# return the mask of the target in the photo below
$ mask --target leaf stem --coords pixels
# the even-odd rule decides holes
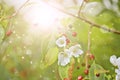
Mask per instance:
[[[7,17],[1,19],[1,22],[3,20],[10,19],[16,16],[20,11],[30,0],[27,0],[25,3],[20,6],[18,10],[17,10],[11,15]]]
[[[78,12],[78,16],[80,16],[81,12],[82,9],[85,1],[83,0]]]
[[[68,15],[83,21],[89,24],[94,27],[99,28],[112,33],[120,35],[120,31],[115,29],[108,28],[101,25],[95,23],[87,19],[80,16],[77,16],[71,13],[57,7],[48,3],[45,4],[47,4],[51,7],[52,7],[61,12]]]

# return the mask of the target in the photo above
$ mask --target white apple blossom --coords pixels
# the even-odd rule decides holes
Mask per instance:
[[[113,55],[110,57],[110,61],[114,66],[118,66],[119,70],[120,68],[120,57],[117,58],[115,55]]]
[[[56,43],[58,47],[65,47],[66,45],[66,38],[67,37],[64,36],[60,37],[60,38],[56,40]]]
[[[74,57],[80,57],[78,56],[83,54],[83,50],[79,49],[82,47],[78,44],[76,45],[75,45],[69,48],[69,49],[71,53]]]
[[[120,74],[120,69],[115,69],[115,71],[119,76]]]
[[[110,58],[110,62],[115,66],[117,66],[117,57],[114,55],[113,54]]]
[[[120,80],[120,57],[117,58],[115,55],[113,55],[110,57],[110,61],[113,65],[118,67],[118,69],[115,69],[116,76],[116,80]]]
[[[91,16],[95,16],[99,14],[104,8],[102,4],[103,3],[97,2],[90,2],[86,4],[84,10],[83,8],[83,13],[84,13]]]
[[[120,75],[117,74],[116,76],[116,80],[120,80]]]
[[[69,50],[67,49],[65,49],[64,52],[60,52],[58,55],[58,65],[64,66],[68,64],[69,63],[70,63],[71,54]]]
[[[120,68],[120,57],[118,57],[116,61],[118,67]]]

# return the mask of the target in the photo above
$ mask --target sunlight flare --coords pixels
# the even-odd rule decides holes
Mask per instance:
[[[47,30],[51,29],[49,30],[56,28],[56,26],[57,22],[61,19],[59,18],[62,18],[62,14],[51,7],[46,4],[47,3],[40,2],[38,3],[36,4],[38,5],[34,5],[30,6],[28,11],[25,16],[25,17],[30,24],[31,27],[32,25],[32,28],[37,27],[37,29],[44,31],[42,30]]]

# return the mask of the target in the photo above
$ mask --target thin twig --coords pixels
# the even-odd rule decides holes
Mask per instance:
[[[2,19],[3,20],[10,19],[17,15],[19,12],[30,0],[27,0],[25,3],[20,6],[18,10],[17,10],[11,15],[7,17]]]
[[[93,26],[94,27],[99,28],[104,30],[115,34],[119,34],[120,36],[120,31],[118,30],[113,29],[102,26],[95,23],[84,18],[80,16],[77,16],[64,10],[52,5],[48,3],[45,3],[52,7],[61,12],[73,17],[83,21]]]
[[[73,72],[75,63],[74,58],[71,64],[70,63],[70,68],[68,70],[68,74],[69,80],[72,80]]]
[[[90,51],[91,41],[91,32],[92,26],[91,26],[88,31],[88,51]]]
[[[86,52],[85,57],[85,68],[88,69],[88,56],[89,52]]]
[[[88,30],[88,49],[85,56],[86,64],[86,69],[88,69],[88,56],[90,55],[90,51],[91,41],[91,34],[92,26],[90,26],[90,28]]]
[[[83,0],[78,12],[78,16],[80,16],[81,12],[82,9],[84,4],[84,0]]]
[[[31,0],[27,0],[17,11],[10,16],[5,18],[2,18],[0,21],[13,18],[15,16],[19,13],[19,11]],[[1,50],[1,45],[5,43],[4,42],[8,39],[8,37],[4,37],[1,43],[0,44],[0,48]],[[8,26],[10,22],[11,21],[9,21]],[[3,50],[2,54],[4,52]]]

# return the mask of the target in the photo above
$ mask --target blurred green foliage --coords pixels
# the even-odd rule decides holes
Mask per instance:
[[[45,34],[41,32],[37,37],[31,34],[28,34],[27,31],[29,27],[28,28],[29,25],[25,22],[21,16],[22,15],[18,15],[10,19],[3,19],[8,17],[14,13],[14,8],[9,6],[4,3],[0,3],[0,76],[0,80],[60,80],[65,78],[68,77],[68,70],[70,66],[70,64],[64,67],[60,66],[58,66],[57,61],[57,55],[59,50],[58,49],[55,44],[56,38],[59,36],[54,33],[52,34]],[[79,75],[83,75],[87,80],[88,77],[92,80],[114,80],[113,77],[115,76],[114,72],[114,68],[110,63],[109,59],[111,55],[115,55],[120,56],[120,51],[119,47],[120,43],[120,35],[111,33],[98,28],[92,27],[91,40],[91,53],[95,55],[95,64],[94,62],[90,62],[91,65],[89,77],[83,74],[85,67],[81,66],[82,63],[84,63],[84,55],[79,58],[75,59],[76,64],[75,62],[73,73],[73,80],[76,80]],[[65,32],[66,34],[70,39],[72,41],[75,43],[80,43],[85,53],[87,50],[88,30],[91,25],[75,18],[63,18],[61,22],[64,27],[65,25],[65,29],[68,29],[70,25],[75,29],[68,31]],[[118,17],[116,13],[111,10],[106,9],[98,15],[93,17],[94,16],[89,16],[85,15],[89,20],[98,24],[106,27],[111,28],[118,30],[120,30],[120,17]],[[95,68],[100,69],[108,70],[110,72],[106,74],[104,73],[100,74],[100,77],[98,78],[94,75],[94,70],[97,69]],[[77,32],[77,37],[75,38],[72,37],[70,33],[74,31]],[[6,35],[6,32],[9,31],[10,29],[13,33],[9,36]],[[102,0],[89,0],[92,1],[98,1],[102,2]],[[26,40],[27,38],[27,42],[23,42]],[[80,69],[76,68],[80,67]],[[73,43],[69,44],[72,45]],[[120,5],[120,0],[119,3]]]

